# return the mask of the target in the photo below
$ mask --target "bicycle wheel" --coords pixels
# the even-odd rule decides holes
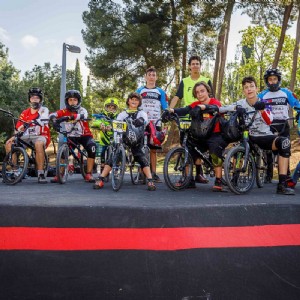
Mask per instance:
[[[83,151],[84,155],[80,154],[80,152],[78,152],[78,155],[80,155],[80,159],[79,157],[80,163],[80,170],[81,174],[85,180],[85,178],[87,173],[87,154],[86,150],[82,150],[82,153]]]
[[[21,181],[24,176],[26,173],[28,165],[28,157],[27,153],[24,148],[20,147],[14,147],[13,151],[12,151],[5,156],[2,166],[2,174],[3,182],[7,184],[8,185],[13,185]]]
[[[226,156],[224,163],[224,167],[225,179],[229,188],[233,193],[238,194],[242,194],[246,193],[251,190],[254,184],[255,180],[255,161],[250,153],[248,163],[244,172],[241,169],[243,165],[245,158],[245,149],[239,146],[231,149]]]
[[[69,156],[69,149],[67,144],[63,144],[59,149],[57,154],[56,165],[56,175],[58,179],[59,183],[64,184],[67,180],[68,176]]]
[[[259,148],[258,153],[255,158],[256,164],[256,181],[257,187],[261,188],[265,185],[264,184],[267,174],[267,166],[264,159],[264,151],[260,149]]]
[[[123,182],[126,161],[125,150],[123,146],[118,146],[116,150],[115,150],[113,154],[112,161],[113,162],[111,174],[112,174],[112,187],[114,191],[118,191],[120,188]]]
[[[185,151],[183,147],[179,147],[170,150],[167,154],[164,163],[164,179],[167,185],[170,189],[175,191],[180,190],[186,188],[189,184],[192,178],[193,170],[193,162],[192,158],[189,153],[185,164]]]

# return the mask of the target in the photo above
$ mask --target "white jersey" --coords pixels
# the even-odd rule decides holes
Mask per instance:
[[[146,112],[142,110],[138,110],[135,119],[141,118],[140,117],[144,119],[145,123],[146,126],[148,123],[148,118]],[[125,110],[123,111],[117,116],[117,120],[119,121],[123,121],[128,117],[131,115]]]
[[[249,135],[254,137],[270,135],[273,135],[272,131],[271,133],[270,125],[273,120],[273,116],[271,112],[270,111],[265,109],[262,113],[258,111],[252,124],[250,128],[249,129]],[[236,104],[244,108],[245,108],[246,112],[254,112],[255,108],[248,103],[246,99],[242,99],[236,102]],[[252,119],[253,115],[254,114],[247,114],[246,123],[247,124],[249,124]]]

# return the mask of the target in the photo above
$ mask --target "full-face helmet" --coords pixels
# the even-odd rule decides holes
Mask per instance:
[[[80,92],[77,90],[68,90],[65,95],[65,105],[67,109],[73,112],[77,112],[81,105],[82,100]],[[69,105],[68,100],[70,98],[77,98],[78,100],[78,101],[77,105]]]
[[[112,119],[116,119],[115,118],[117,114],[117,110],[119,106],[119,101],[118,99],[113,97],[110,97],[105,100],[104,105],[105,115]],[[110,106],[114,106],[114,110],[112,111],[111,111],[107,108]]]
[[[34,109],[38,109],[42,106],[43,102],[43,93],[41,89],[40,88],[32,87],[34,88],[30,88],[28,92],[28,100],[30,103],[30,107]],[[30,102],[30,98],[33,96],[38,96],[40,98],[40,102]]]
[[[267,70],[266,71],[264,75],[264,79],[265,83],[266,84],[270,91],[274,92],[279,90],[281,83],[281,72],[276,68],[272,68]],[[275,84],[271,84],[268,82],[268,78],[271,76],[276,76],[278,78],[278,82]]]

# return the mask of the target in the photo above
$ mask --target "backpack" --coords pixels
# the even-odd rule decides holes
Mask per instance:
[[[239,141],[240,140],[242,136],[242,132],[240,129],[238,117],[238,113],[236,112],[235,112],[230,115],[229,119],[220,118],[220,123],[221,133],[224,140],[230,143]]]

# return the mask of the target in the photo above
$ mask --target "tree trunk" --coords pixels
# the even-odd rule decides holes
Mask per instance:
[[[232,13],[235,2],[235,0],[230,0],[232,1],[228,1],[224,17],[224,22],[221,28],[220,32],[220,36],[219,40],[220,44],[220,53],[218,71],[217,82],[218,83],[214,85],[217,87],[216,90],[215,97],[220,100],[221,100],[221,96],[222,86],[224,76],[225,66],[227,54],[228,39],[229,35],[231,18]],[[215,65],[215,69],[216,71],[216,67]],[[214,73],[214,77],[215,79],[215,75]]]
[[[284,41],[287,28],[289,19],[290,17],[291,11],[293,7],[293,1],[291,1],[291,2],[289,5],[285,6],[284,16],[281,30],[281,34],[278,43],[278,47],[277,47],[274,59],[272,66],[272,68],[277,68],[279,61],[280,56],[281,54]]]
[[[188,39],[188,24],[184,25],[184,33],[183,42],[182,65],[182,78],[186,77],[187,76],[187,72],[186,68],[187,64],[187,57]]]
[[[300,7],[299,5],[298,16],[296,31],[296,38],[294,50],[293,55],[293,61],[291,77],[290,85],[290,89],[293,91],[295,86],[296,80],[296,76],[298,57],[299,53],[300,35]]]

